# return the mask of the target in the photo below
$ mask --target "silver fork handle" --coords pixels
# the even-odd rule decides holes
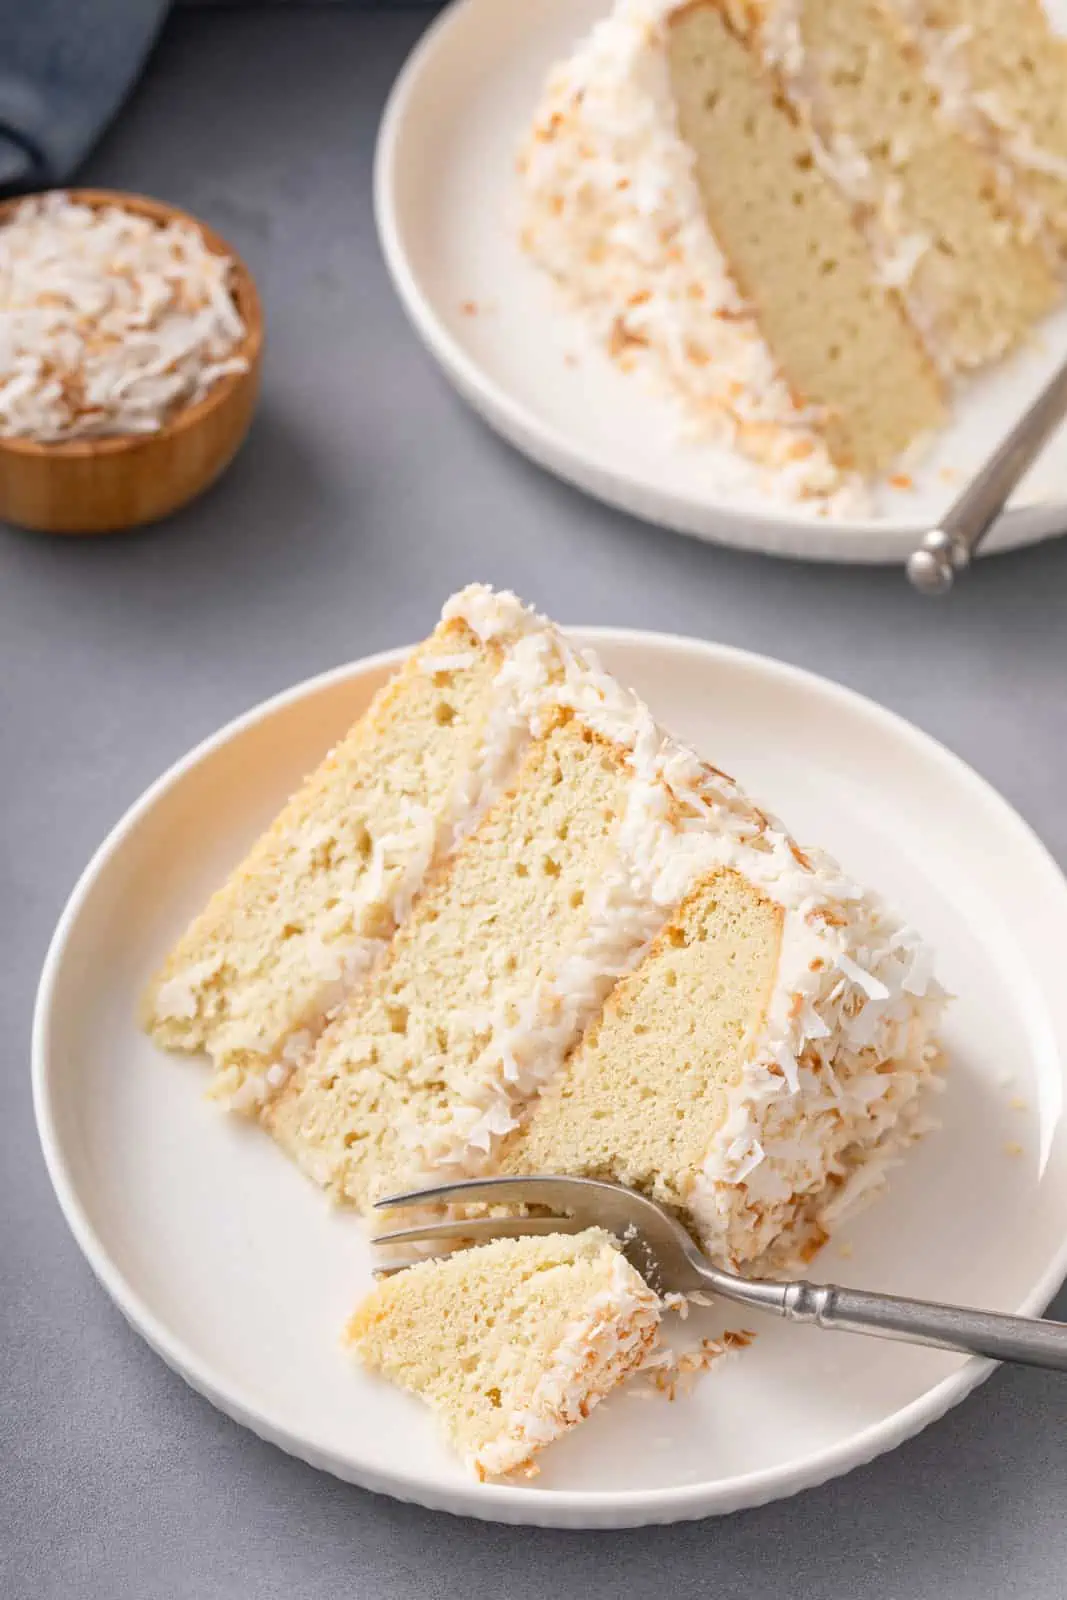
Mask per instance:
[[[1067,1324],[932,1303],[828,1285],[797,1282],[783,1286],[778,1308],[787,1320],[817,1324],[823,1328],[882,1337],[995,1359],[1067,1372]]]
[[[940,594],[951,588],[956,573],[968,565],[1013,491],[1067,410],[1067,364],[1063,364],[975,478],[952,505],[937,528],[926,534],[907,562],[907,575],[914,586],[925,594]]]

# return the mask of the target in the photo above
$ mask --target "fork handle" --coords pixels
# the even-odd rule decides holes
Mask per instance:
[[[941,594],[951,588],[956,574],[968,565],[1004,507],[1010,495],[1067,411],[1067,362],[1056,371],[1036,400],[945,514],[939,526],[927,533],[907,562],[907,574],[914,587],[926,594]]]
[[[1067,1372],[1067,1325],[1042,1319],[1013,1316],[807,1282],[797,1282],[784,1286],[779,1310],[787,1320],[814,1323],[823,1328],[865,1334],[991,1358]]]

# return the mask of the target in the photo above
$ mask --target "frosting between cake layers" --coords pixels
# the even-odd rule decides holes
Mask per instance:
[[[584,1419],[626,1373],[638,1366],[654,1345],[660,1316],[659,1300],[617,1252],[613,1263],[612,1282],[589,1301],[583,1312],[568,1325],[550,1364],[538,1380],[527,1406],[511,1414],[505,1435],[482,1447],[471,1464],[480,1473],[496,1476],[523,1466],[532,1454]]]
[[[933,19],[928,0],[891,0],[919,42],[923,53],[926,75],[939,94],[942,108],[963,132],[987,149],[1029,221],[1040,228],[1048,222],[1047,210],[1032,193],[1019,192],[1012,182],[1011,165],[1067,181],[1067,159],[1037,145],[1029,129],[1012,116],[996,92],[976,90],[966,59],[967,48],[973,37],[973,31],[967,24],[945,27]]]
[[[524,201],[523,247],[562,285],[614,359],[656,381],[666,378],[681,404],[687,432],[738,446],[767,471],[760,479],[764,491],[785,502],[809,501],[824,512],[844,515],[862,508],[866,500],[857,479],[839,472],[813,425],[815,416],[794,404],[750,308],[743,301],[708,225],[694,172],[694,156],[678,132],[667,61],[666,22],[680,0],[626,0],[596,26],[571,59],[555,70],[519,161]]]
[[[727,1094],[727,1114],[687,1202],[709,1246],[723,1259],[740,1260],[769,1245],[802,1196],[814,1196],[832,1179],[840,1194],[862,1151],[888,1152],[896,1135],[907,1137],[905,1112],[932,1071],[936,1048],[932,1040],[942,998],[925,945],[822,853],[800,851],[783,827],[753,805],[733,782],[659,731],[644,703],[606,674],[592,653],[575,650],[551,624],[527,611],[515,597],[474,587],[451,600],[445,615],[460,615],[485,639],[510,631],[521,636],[512,654],[526,663],[510,682],[518,694],[511,721],[525,715],[532,731],[552,708],[564,706],[625,751],[632,771],[626,814],[618,830],[616,864],[590,897],[586,939],[523,1004],[479,1019],[489,1039],[468,1082],[451,1086],[460,1099],[442,1123],[413,1122],[401,1132],[425,1170],[443,1167],[467,1175],[488,1169],[497,1140],[517,1125],[525,1106],[554,1076],[620,976],[633,968],[691,887],[716,867],[734,867],[784,908],[778,978],[757,1052]]]

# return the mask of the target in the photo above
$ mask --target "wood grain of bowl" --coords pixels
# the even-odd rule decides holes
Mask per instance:
[[[230,463],[248,432],[258,392],[263,341],[263,315],[252,274],[230,246],[208,226],[176,207],[138,195],[95,189],[65,190],[74,201],[91,206],[114,205],[164,224],[177,219],[197,226],[210,252],[227,255],[232,262],[230,290],[247,330],[233,354],[246,357],[247,370],[220,378],[200,400],[181,408],[154,433],[114,435],[49,443],[9,437],[0,438],[0,519],[26,528],[59,534],[93,534],[119,531],[159,520],[193,500],[211,484]],[[19,201],[0,203],[0,227],[8,221]]]

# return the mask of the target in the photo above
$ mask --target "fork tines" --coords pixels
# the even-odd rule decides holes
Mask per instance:
[[[376,1248],[408,1244],[478,1244],[494,1239],[582,1232],[590,1221],[573,1214],[573,1185],[569,1180],[533,1177],[504,1177],[470,1182],[461,1181],[386,1197],[376,1202],[375,1210],[415,1206],[436,1206],[474,1202],[550,1205],[554,1202],[572,1207],[572,1215],[535,1216],[457,1217],[439,1219],[375,1235],[371,1241]],[[384,1263],[375,1270],[375,1277],[387,1277],[431,1257],[418,1255]]]
[[[557,1204],[572,1211],[575,1207],[576,1189],[594,1186],[587,1181],[546,1176],[504,1176],[470,1181],[462,1180],[385,1197],[376,1202],[375,1209],[381,1210],[413,1205],[456,1203],[471,1201],[490,1201],[505,1203]]]

